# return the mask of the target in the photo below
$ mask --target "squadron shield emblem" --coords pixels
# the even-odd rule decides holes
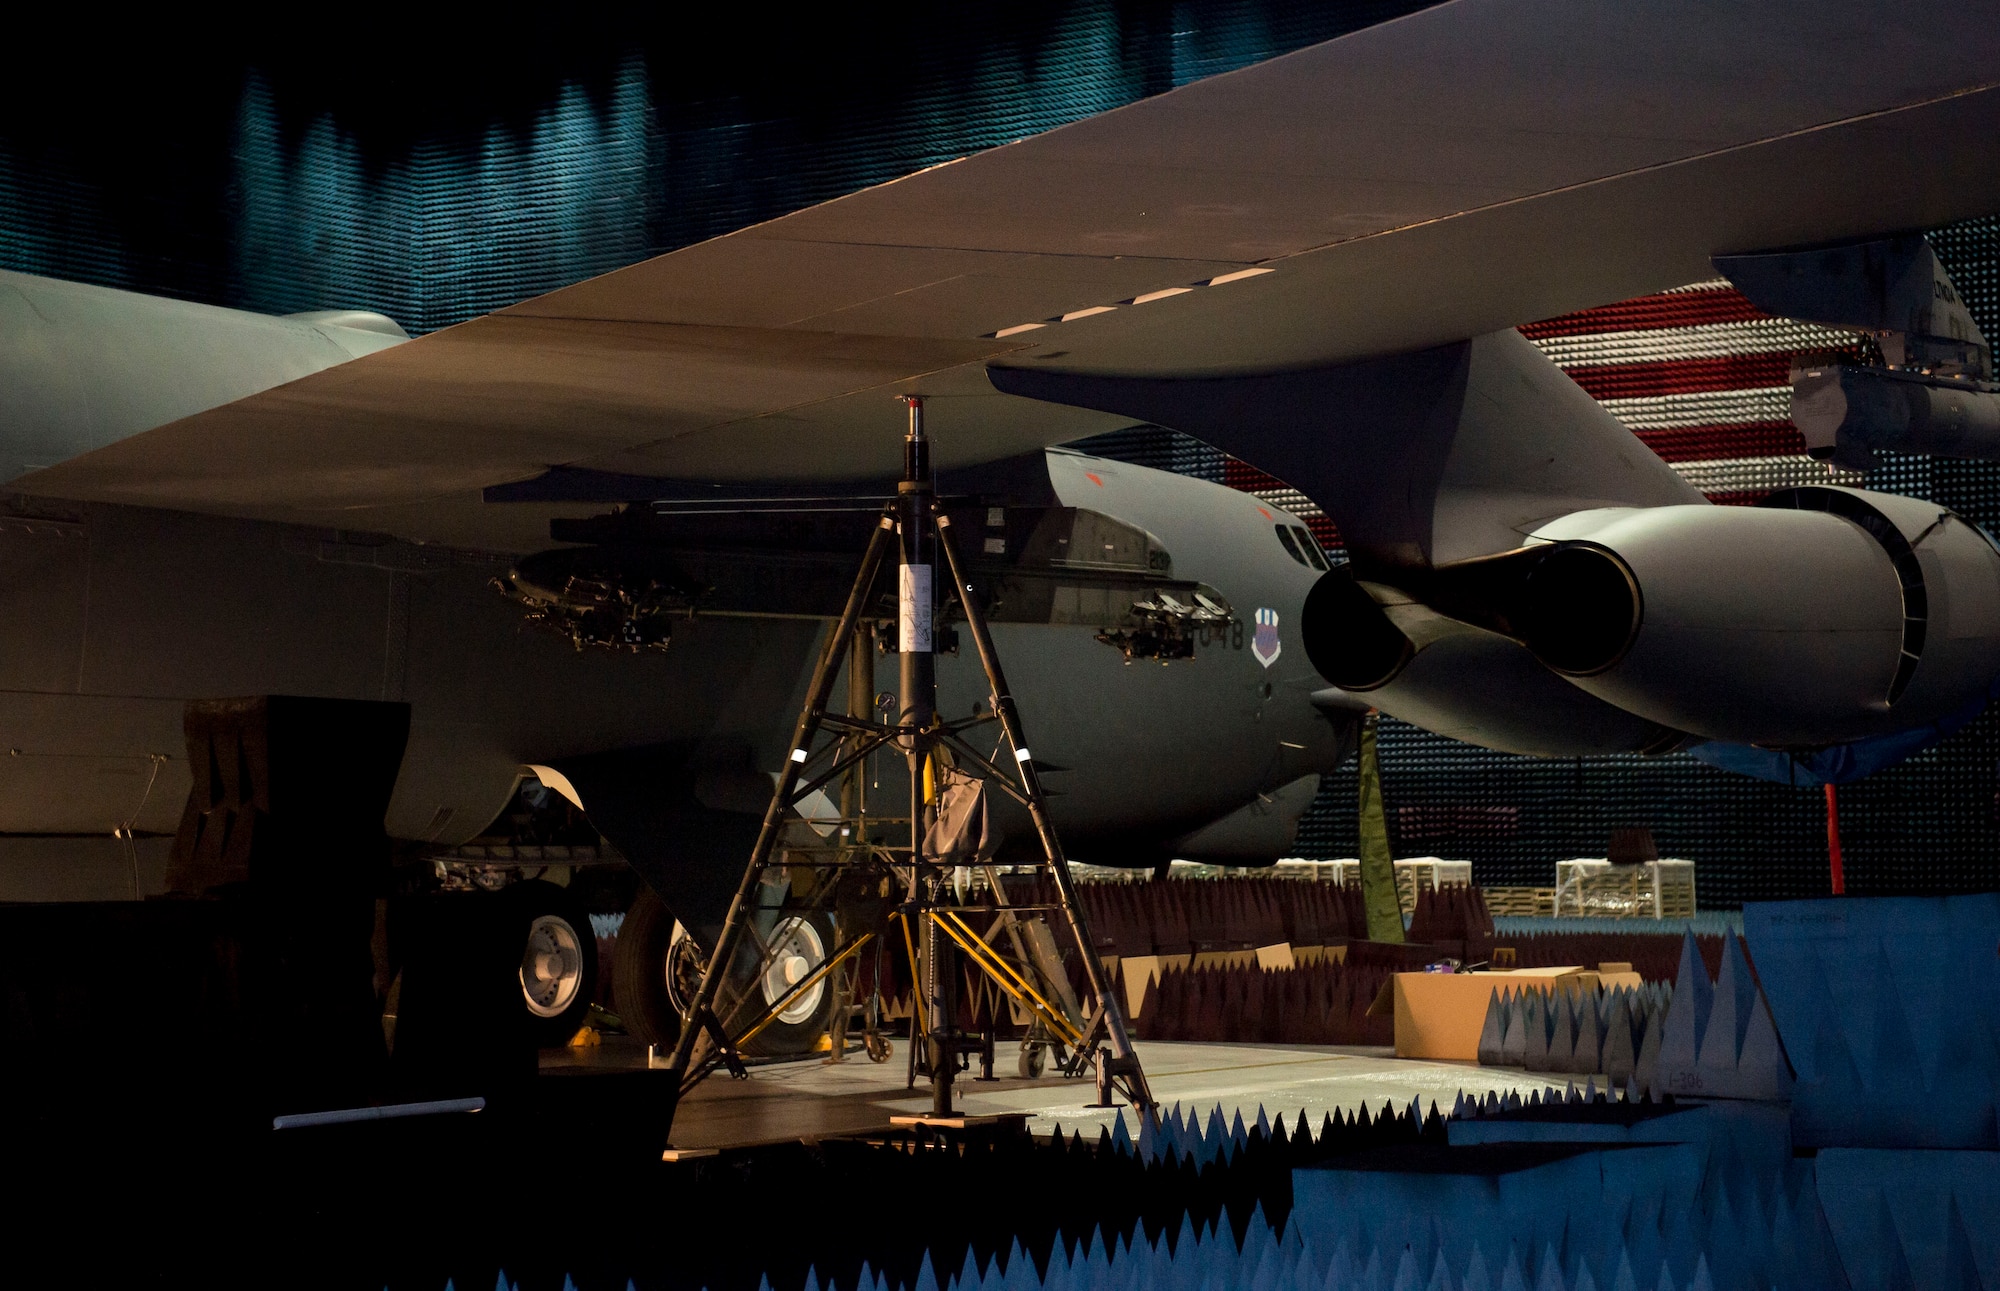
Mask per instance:
[[[1282,647],[1278,632],[1279,616],[1275,610],[1268,608],[1259,608],[1255,615],[1255,628],[1251,643],[1251,649],[1254,656],[1264,667],[1269,668],[1280,655]]]

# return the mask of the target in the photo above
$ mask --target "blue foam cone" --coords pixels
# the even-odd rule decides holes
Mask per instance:
[[[1887,1291],[1916,1291],[1917,1284],[1886,1196],[1878,1193],[1878,1214],[1875,1239],[1871,1253],[1878,1262],[1873,1282]]]
[[[1561,1272],[1561,1261],[1552,1243],[1547,1243],[1539,1265],[1535,1285],[1535,1291],[1569,1291]]]
[[[1755,996],[1751,1005],[1750,1016],[1736,1066],[1737,1097],[1769,1101],[1788,1101],[1792,1096],[1794,1077],[1766,1000],[1760,991]]]
[[[1868,1054],[1869,1068],[1863,1078],[1876,1102],[1921,1102],[1927,1085],[1919,1050],[1913,1036],[1887,945],[1878,939],[1876,960],[1874,1025],[1871,1032],[1872,1048]]]
[[[1529,991],[1524,1009],[1525,1043],[1521,1065],[1528,1071],[1548,1071],[1549,1027],[1548,1012],[1550,1003],[1541,991]]]
[[[1554,993],[1549,1012],[1549,1035],[1546,1066],[1540,1070],[1568,1073],[1574,1070],[1573,1061],[1577,1022],[1573,992],[1558,989]]]
[[[1502,1039],[1501,1065],[1509,1067],[1524,1067],[1528,1036],[1527,1009],[1527,991],[1520,990],[1511,992],[1506,1006],[1507,1014],[1506,1029]]]
[[[1357,1279],[1360,1285],[1371,1291],[1387,1291],[1384,1285],[1381,1252],[1379,1246],[1371,1246],[1368,1258]]]
[[[1702,1093],[1702,1083],[1698,1065],[1702,1045],[1709,1029],[1715,1005],[1715,992],[1699,955],[1694,935],[1690,932],[1685,935],[1673,999],[1658,1029],[1657,1070],[1652,1083],[1656,1091]]]
[[[1657,1098],[1663,1091],[1660,1081],[1660,1056],[1663,1035],[1662,1018],[1655,1017],[1647,1021],[1635,1060],[1631,1081],[1640,1091],[1649,1092]]]
[[[1491,1277],[1481,1248],[1474,1242],[1467,1263],[1466,1273],[1461,1286],[1461,1291],[1494,1291]]]
[[[1585,1000],[1577,1013],[1575,1039],[1573,1043],[1570,1070],[1577,1074],[1595,1074],[1601,1070],[1602,1020],[1595,1001]]]
[[[1422,1291],[1421,1277],[1413,1250],[1406,1244],[1400,1253],[1390,1291]]]
[[[1503,1064],[1507,1016],[1500,990],[1491,992],[1477,1047],[1478,1062],[1483,1066],[1498,1066]]]
[[[1946,1221],[1946,1249],[1942,1279],[1938,1284],[1942,1291],[1984,1291],[1970,1236],[1966,1229],[1956,1196],[1952,1195],[1948,1202]]]
[[[1424,1285],[1424,1291],[1456,1291],[1445,1256],[1444,1250],[1440,1244],[1434,1256],[1431,1275]]]

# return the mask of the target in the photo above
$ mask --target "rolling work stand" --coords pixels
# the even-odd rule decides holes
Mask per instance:
[[[912,1039],[917,1068],[932,1080],[934,1122],[954,1123],[953,1081],[961,1059],[983,1051],[990,1068],[992,1040],[955,1027],[959,955],[1032,1018],[1031,1034],[1073,1047],[1075,1068],[1095,1063],[1100,1106],[1120,1091],[1147,1116],[1156,1111],[1115,991],[1092,940],[1012,696],[931,477],[921,398],[909,395],[904,478],[876,524],[843,612],[821,652],[791,746],[725,923],[686,1007],[671,1061],[677,1100],[720,1065],[741,1076],[740,1048],[871,941],[887,940],[908,952],[915,980]],[[945,837],[955,822],[937,820],[945,798],[928,791],[950,780],[959,791],[973,785],[968,769],[1027,809],[1057,898],[1054,906],[1011,905],[989,866],[999,910],[957,901],[950,880],[963,848]],[[940,555],[990,689],[990,711],[947,722],[936,711],[934,575]],[[757,929],[774,893],[785,911],[839,909],[840,894],[858,890],[897,902],[892,915],[844,941],[809,973],[780,937],[765,938]],[[877,707],[867,664],[873,587],[893,544],[896,549],[900,682],[897,702]],[[909,777],[908,814],[885,816],[868,812],[866,768],[878,750],[903,754]],[[1064,924],[1077,946],[1091,999],[1088,1017],[1078,1017],[1048,928],[1032,921]],[[837,781],[842,786],[838,821],[817,814],[802,831],[799,805]],[[969,745],[966,730],[997,721],[1002,738],[990,758]],[[735,983],[769,981],[774,969],[791,985],[773,1001]],[[846,713],[828,711],[833,688],[852,653]],[[1015,953],[1011,959],[991,943],[1004,930]],[[984,934],[973,920],[992,919]]]

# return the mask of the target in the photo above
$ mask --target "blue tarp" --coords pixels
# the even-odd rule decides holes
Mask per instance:
[[[1934,722],[1904,731],[1805,753],[1790,753],[1749,745],[1710,741],[1686,750],[1695,758],[1726,771],[1793,786],[1812,786],[1850,783],[1894,765],[1954,733],[1980,714],[1992,699],[1989,694]]]

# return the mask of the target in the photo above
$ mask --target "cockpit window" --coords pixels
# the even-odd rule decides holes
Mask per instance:
[[[1303,526],[1295,526],[1294,530],[1300,548],[1313,568],[1322,571],[1330,570],[1330,563],[1325,556],[1324,552],[1309,529]]]
[[[1276,536],[1286,551],[1295,561],[1308,568],[1324,572],[1331,568],[1330,563],[1308,528],[1301,526],[1280,525],[1275,526]]]

